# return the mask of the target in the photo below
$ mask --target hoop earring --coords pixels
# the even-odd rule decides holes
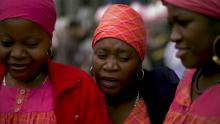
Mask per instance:
[[[93,66],[91,66],[89,70],[91,76],[95,75],[93,73]]]
[[[51,47],[49,50],[48,48],[47,55],[48,56],[52,58],[53,56],[53,49]]]
[[[137,73],[137,79],[139,80],[143,80],[144,76],[145,76],[144,71],[144,69],[142,68],[140,68]]]
[[[218,35],[215,39],[213,43],[213,54],[214,54],[212,58],[212,59],[216,64],[220,65],[220,48],[219,50],[220,46],[220,41],[219,43],[220,39],[220,35]]]

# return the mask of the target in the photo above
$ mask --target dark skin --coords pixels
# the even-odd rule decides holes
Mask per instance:
[[[5,76],[6,78],[6,84],[10,86],[23,87],[34,87],[40,85],[46,77],[46,60],[48,57],[47,53],[49,48],[51,47],[51,39],[48,33],[44,31],[41,27],[34,23],[33,22],[21,19],[14,18],[12,19],[8,19],[0,22],[0,59],[4,66],[6,70]]]
[[[130,46],[126,43],[117,39],[110,38],[106,38],[101,40],[96,43],[94,48],[93,63],[93,70],[96,81],[101,90],[105,93],[109,112],[111,117],[114,124],[122,124],[133,108],[137,93],[137,88],[135,78],[137,71],[139,68],[141,64],[141,62],[136,52],[133,47]]]
[[[212,52],[213,43],[215,39],[220,32],[218,32],[220,28],[219,24],[214,27],[212,27],[213,22],[212,22],[211,18],[208,17],[200,14],[177,7],[170,5],[168,5],[168,17],[169,23],[171,26],[171,34],[170,38],[172,42],[176,43],[176,47],[178,50],[176,56],[181,59],[181,60],[183,64],[186,68],[203,68],[203,70],[199,75],[194,77],[198,77],[197,83],[199,88],[203,93],[214,86],[219,79],[220,81],[220,66],[216,64],[212,61],[213,51]],[[202,94],[198,94],[195,90],[195,80],[192,86],[192,100],[194,100]]]

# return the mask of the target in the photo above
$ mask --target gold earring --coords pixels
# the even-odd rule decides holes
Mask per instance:
[[[220,39],[220,35],[218,35],[215,39],[213,43],[213,54],[214,54],[212,58],[212,59],[216,64],[220,65],[220,41],[219,43]]]

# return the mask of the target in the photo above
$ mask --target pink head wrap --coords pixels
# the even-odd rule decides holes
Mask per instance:
[[[100,23],[96,29],[96,30],[93,37],[92,47],[94,47],[97,42],[101,39],[106,38],[113,38],[121,40],[125,42],[134,48],[138,54],[138,55],[143,62],[143,60],[145,55],[146,47],[146,32],[143,19],[141,17],[138,13],[127,5],[123,4],[113,4],[108,8],[101,19]]]
[[[196,12],[212,17],[220,19],[220,0],[163,0],[161,1],[165,4],[170,4],[180,7]]]
[[[48,33],[52,36],[52,32],[53,32],[56,19],[56,14],[54,2],[53,0],[0,0],[0,21],[11,18],[20,18],[28,20],[38,24],[40,26]]]

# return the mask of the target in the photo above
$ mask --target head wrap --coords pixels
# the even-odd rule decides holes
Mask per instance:
[[[212,17],[219,19],[220,19],[220,0],[163,0],[161,1],[165,4],[170,4],[183,8],[199,13]]]
[[[38,24],[40,26],[48,33],[52,36],[52,32],[53,32],[56,19],[56,14],[54,2],[53,0],[0,0],[0,21],[11,18],[19,18],[31,21]]]
[[[141,60],[143,60],[145,55],[146,47],[146,32],[143,19],[141,17],[138,13],[127,5],[123,4],[114,4],[109,6],[109,7],[104,14],[98,26],[95,31],[93,38],[92,47],[94,47],[97,42],[101,39],[106,38],[113,38],[121,40],[126,43],[133,47],[136,51]]]

